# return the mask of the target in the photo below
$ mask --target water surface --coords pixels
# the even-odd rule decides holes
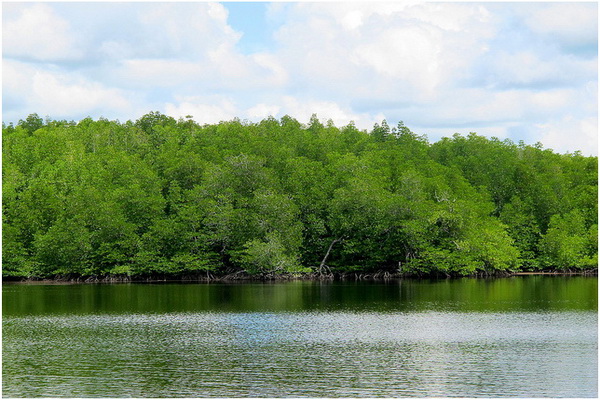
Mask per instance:
[[[129,284],[107,285],[3,285],[3,395],[10,397],[241,397],[450,397],[597,397],[597,278],[529,276],[488,280],[468,279],[433,281],[406,280],[390,283],[343,283],[294,282],[267,284]]]

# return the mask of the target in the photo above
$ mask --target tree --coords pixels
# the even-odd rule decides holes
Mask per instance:
[[[35,259],[39,262],[39,269],[35,271],[37,276],[49,276],[57,274],[66,274],[73,273],[83,275],[89,275],[94,266],[90,264],[91,248],[91,235],[78,216],[70,218],[62,218],[50,227],[46,233],[40,233],[36,235],[33,246]]]
[[[597,226],[592,226],[593,229],[586,229],[584,223],[584,219],[581,213],[577,209],[566,214],[552,216],[547,233],[543,237],[540,245],[541,249],[541,257],[543,265],[548,268],[564,270],[578,269],[584,267],[597,267]]]
[[[36,131],[44,126],[44,122],[42,118],[38,116],[39,115],[35,113],[30,115],[24,120],[19,120],[18,126],[19,126],[26,130],[30,134],[32,134]]]

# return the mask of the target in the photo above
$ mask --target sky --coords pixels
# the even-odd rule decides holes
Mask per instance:
[[[560,153],[580,151],[585,155],[598,155],[598,3],[410,2],[223,2],[147,2],[2,2],[2,120],[15,123],[32,113],[58,120],[79,120],[86,117],[125,121],[134,120],[153,110],[178,118],[190,115],[199,123],[214,123],[235,118],[256,122],[268,117],[282,118],[286,114],[306,124],[314,113],[323,122],[331,119],[339,128],[353,122],[359,129],[370,129],[385,119],[391,127],[401,121],[417,134],[428,136],[430,143],[457,133],[472,133],[530,144],[538,142]]]

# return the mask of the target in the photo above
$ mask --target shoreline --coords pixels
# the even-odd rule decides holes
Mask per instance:
[[[485,279],[507,278],[521,276],[579,276],[598,277],[598,269],[580,271],[552,271],[481,273],[463,276],[455,275],[426,275],[391,273],[384,271],[369,274],[345,273],[318,275],[319,274],[253,275],[236,273],[219,276],[208,276],[204,275],[191,276],[187,275],[177,276],[162,275],[138,276],[122,276],[118,275],[100,276],[58,276],[50,278],[28,277],[2,277],[2,283],[17,284],[83,284],[140,283],[271,283],[289,281],[313,281],[317,282],[352,281],[358,282],[362,281],[385,282],[404,279],[457,279],[462,278]]]

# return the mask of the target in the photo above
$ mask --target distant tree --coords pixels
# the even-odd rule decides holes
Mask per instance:
[[[26,130],[29,134],[33,133],[44,126],[44,120],[35,113],[30,115],[24,120],[19,120],[18,126],[19,126]]]

